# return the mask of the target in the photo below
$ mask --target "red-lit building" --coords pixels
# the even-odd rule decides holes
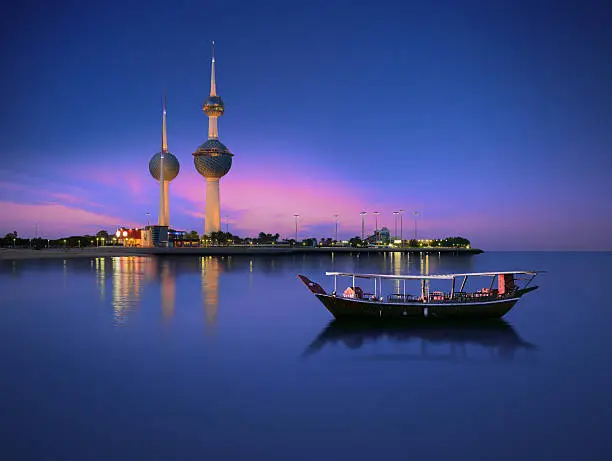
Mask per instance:
[[[132,229],[120,227],[116,230],[115,237],[120,245],[127,247],[141,247],[143,243],[142,241],[143,235],[142,229]]]

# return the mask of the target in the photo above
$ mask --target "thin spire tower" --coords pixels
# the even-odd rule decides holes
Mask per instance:
[[[178,160],[168,149],[167,138],[167,116],[166,93],[164,90],[162,117],[162,125],[161,148],[160,152],[154,155],[149,162],[149,169],[152,176],[159,181],[159,203],[158,226],[170,226],[169,197],[169,182],[178,175],[180,167]]]

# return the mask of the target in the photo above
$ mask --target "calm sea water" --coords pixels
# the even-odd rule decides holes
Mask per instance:
[[[145,460],[206,459],[222,460],[435,459],[612,459],[612,305],[608,291],[612,273],[612,253],[487,253],[475,256],[411,258],[402,255],[237,257],[225,258],[154,258],[140,257],[0,262],[0,458],[8,460]],[[350,327],[338,323],[295,277],[300,272],[330,288],[326,270],[396,273],[442,272],[533,269],[549,271],[537,278],[540,289],[524,297],[499,326],[481,327],[469,324],[460,326]]]

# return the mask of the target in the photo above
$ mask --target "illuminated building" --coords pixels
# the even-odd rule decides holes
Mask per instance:
[[[143,235],[144,233],[142,229],[132,229],[119,227],[115,233],[118,243],[126,247],[139,247],[143,246]]]
[[[159,182],[160,192],[158,222],[159,226],[170,226],[169,197],[169,183],[178,175],[180,168],[178,160],[175,156],[168,151],[166,127],[166,98],[164,93],[164,99],[162,121],[162,134],[161,151],[153,156],[150,160],[149,165],[149,170],[152,176]]]
[[[206,193],[205,234],[221,231],[219,184],[220,178],[227,174],[231,168],[233,155],[226,146],[219,141],[217,119],[224,114],[224,103],[216,92],[214,43],[213,41],[211,73],[211,83],[210,94],[203,104],[203,110],[209,118],[208,133],[208,140],[204,143],[193,153],[196,170],[206,179]]]

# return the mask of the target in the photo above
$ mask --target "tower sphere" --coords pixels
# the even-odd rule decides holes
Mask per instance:
[[[171,153],[168,152],[164,154],[164,181],[170,181],[176,178],[179,172],[180,168],[179,162],[177,158]],[[160,181],[160,152],[152,156],[149,163],[149,170],[151,174],[156,180]]]
[[[209,96],[203,104],[203,110],[207,116],[222,116],[224,113],[224,104],[222,100],[219,96]]]
[[[233,155],[226,146],[216,139],[209,139],[199,147],[194,154],[194,164],[198,172],[203,176],[207,178],[220,178],[229,172],[232,165],[232,159]]]

